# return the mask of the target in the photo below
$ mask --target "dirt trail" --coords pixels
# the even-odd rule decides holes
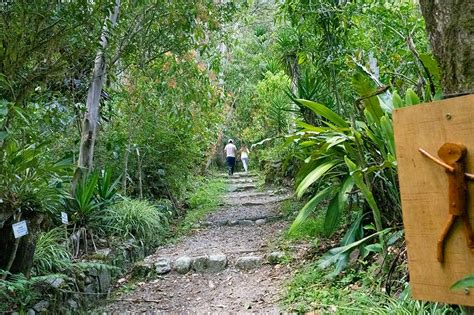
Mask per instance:
[[[205,218],[196,228],[193,234],[183,238],[179,243],[160,248],[152,255],[145,259],[145,263],[152,264],[170,261],[172,266],[179,257],[188,256],[192,261],[189,272],[181,274],[174,270],[147,282],[141,283],[134,292],[120,296],[117,300],[105,307],[106,312],[134,313],[138,312],[167,313],[280,313],[278,302],[282,283],[290,272],[285,265],[269,263],[269,253],[278,254],[272,244],[286,227],[286,222],[282,221],[278,203],[289,197],[285,192],[272,190],[256,191],[256,177],[240,173],[228,179],[229,185],[228,190],[219,209]],[[196,257],[200,257],[204,264],[200,266],[196,261]]]

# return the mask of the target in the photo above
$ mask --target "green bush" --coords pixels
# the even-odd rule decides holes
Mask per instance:
[[[64,278],[64,275],[60,274],[52,274],[45,276],[27,278],[22,274],[12,274],[0,269],[0,314],[9,313],[14,311],[18,311],[22,314],[25,314],[27,309],[41,299],[41,292],[39,289],[42,283],[55,280],[59,278]],[[1,279],[5,277],[8,279]]]
[[[106,227],[106,232],[124,239],[132,238],[142,242],[147,245],[154,245],[160,242],[166,233],[168,225],[167,215],[163,212],[154,204],[147,200],[125,199],[106,209],[101,219],[103,227]]]
[[[55,272],[63,272],[66,270],[71,268],[71,255],[67,246],[66,231],[62,228],[55,228],[40,235],[37,242],[33,263],[33,267],[37,275],[44,275]]]

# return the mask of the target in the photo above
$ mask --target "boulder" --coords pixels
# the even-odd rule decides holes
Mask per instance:
[[[65,281],[63,278],[59,277],[54,277],[56,278],[53,278],[45,280],[45,284],[46,283],[52,287],[52,288],[56,289],[60,288]]]
[[[197,272],[204,272],[207,270],[209,263],[209,257],[207,256],[200,256],[194,258],[192,264],[192,269]]]
[[[132,277],[137,278],[141,278],[139,279],[145,278],[145,279],[153,276],[155,272],[155,268],[154,267],[151,263],[147,263],[142,261],[135,263],[132,270]]]
[[[97,277],[99,272],[96,268],[92,268],[88,270],[88,275],[95,277]]]
[[[255,221],[256,225],[262,225],[266,223],[266,219],[259,219]]]
[[[259,267],[262,263],[262,257],[258,256],[244,256],[246,257],[241,257],[237,259],[236,263],[236,267],[239,269],[244,270],[250,270]]]
[[[33,309],[37,312],[41,312],[47,310],[47,309],[49,306],[49,301],[45,300],[41,300],[40,302],[36,303],[33,307]]]
[[[161,275],[170,272],[172,268],[171,267],[171,260],[168,258],[159,258],[154,264],[156,272],[156,273]]]
[[[227,264],[227,258],[225,255],[221,254],[216,254],[214,255],[210,255],[209,258],[208,268],[207,271],[212,272],[218,272],[222,271],[226,268]]]
[[[105,259],[109,259],[111,255],[112,251],[110,248],[105,248],[96,251],[96,255],[100,256],[100,258]]]
[[[105,293],[109,290],[111,283],[112,278],[111,275],[110,270],[106,269],[102,269],[99,274],[98,277],[100,291]]]
[[[190,270],[192,262],[192,260],[190,257],[186,256],[181,256],[183,257],[180,257],[174,262],[173,269],[177,272],[181,274],[185,274]]]
[[[79,307],[78,303],[73,299],[68,299],[66,303],[67,305],[68,310],[73,311],[77,311],[77,310]]]

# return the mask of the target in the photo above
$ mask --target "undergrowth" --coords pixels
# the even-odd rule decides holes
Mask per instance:
[[[154,246],[163,241],[168,229],[168,217],[171,213],[161,206],[146,200],[130,199],[125,199],[108,208],[102,216],[103,226],[106,227],[108,235],[116,235],[125,240],[131,238],[135,239],[142,242],[148,246]]]
[[[312,241],[319,236],[324,235],[324,218],[321,216],[315,216],[313,215],[303,222],[298,228],[291,232],[287,231],[284,235],[284,240],[290,242],[302,240],[310,240]],[[280,210],[287,219],[291,221],[295,218],[298,212],[305,203],[299,200],[290,199],[282,202]]]
[[[410,296],[410,290],[408,284],[403,284],[403,290],[395,296],[388,296],[381,287],[379,271],[380,267],[375,263],[363,269],[350,268],[336,278],[328,277],[329,272],[318,268],[315,262],[299,270],[296,274],[287,284],[287,289],[282,302],[290,312],[296,312],[300,313],[312,311],[335,314],[454,314],[463,314],[462,310],[458,307],[437,303],[422,302],[413,300]]]
[[[183,220],[178,224],[175,235],[177,237],[184,235],[192,229],[195,224],[201,220],[208,214],[217,209],[221,201],[221,194],[225,191],[226,185],[223,178],[215,177],[210,178],[202,178],[196,185],[195,190],[191,193],[187,199],[189,204],[190,209],[187,212]]]

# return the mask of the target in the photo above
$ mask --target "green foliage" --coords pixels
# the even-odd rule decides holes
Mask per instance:
[[[451,287],[451,289],[461,289],[474,287],[474,275],[472,274],[471,274],[455,282]]]
[[[305,160],[309,167],[303,168],[300,174],[301,179],[297,188],[297,194],[300,198],[311,185],[324,179],[328,187],[321,187],[320,192],[303,207],[301,214],[293,225],[293,229],[313,211],[320,202],[330,196],[331,200],[327,209],[325,223],[326,229],[329,235],[336,230],[342,213],[345,208],[354,185],[358,187],[373,212],[373,219],[379,232],[382,228],[381,214],[371,188],[380,185],[374,185],[369,176],[374,176],[375,180],[380,180],[382,187],[386,186],[381,193],[386,191],[393,192],[392,207],[399,211],[399,197],[396,188],[397,183],[393,181],[393,173],[396,169],[394,158],[393,133],[389,123],[388,128],[385,122],[388,118],[388,113],[382,114],[377,97],[367,99],[368,106],[364,113],[369,124],[359,121],[353,121],[348,129],[349,123],[323,105],[308,101],[301,102],[303,105],[307,104],[317,114],[327,119],[335,125],[329,123],[327,127],[318,127],[320,131],[314,132],[311,126],[303,125],[301,136],[296,137],[299,142],[306,150],[313,148],[309,156]],[[383,172],[386,176],[379,177]]]
[[[98,177],[98,172],[94,172],[82,177],[74,192],[70,197],[65,200],[66,204],[65,205],[67,210],[72,213],[72,221],[77,223],[80,226],[89,226],[97,217],[97,210],[101,205],[95,197],[97,189]]]
[[[405,284],[406,289],[395,296],[391,297],[373,288],[376,283],[376,279],[381,277],[376,275],[380,266],[373,265],[366,269],[350,269],[336,280],[327,278],[325,272],[312,264],[299,272],[288,284],[283,303],[288,307],[289,311],[301,313],[312,311],[335,314],[433,314],[446,314],[461,313],[458,307],[437,303],[416,301],[411,298],[408,286]]]
[[[114,181],[113,178],[113,173],[109,167],[101,172],[97,182],[97,197],[96,197],[98,201],[101,205],[106,206],[113,203],[117,199],[118,185],[121,177],[117,177]]]
[[[194,191],[189,195],[188,199],[190,207],[183,220],[178,227],[177,235],[182,235],[192,229],[193,225],[203,218],[209,213],[216,210],[221,200],[221,195],[224,191],[226,186],[221,178],[217,178],[207,179],[203,178],[197,185]]]
[[[148,246],[152,246],[162,242],[168,227],[168,222],[167,217],[171,214],[162,212],[156,205],[146,200],[129,199],[125,199],[115,204],[108,207],[102,214],[100,220],[105,229],[108,234],[117,236],[124,240],[132,238]]]
[[[33,261],[33,267],[36,275],[45,275],[58,272],[64,272],[71,269],[71,254],[67,246],[67,238],[66,236],[67,232],[65,228],[58,227],[46,232],[42,233],[37,240],[34,258]]]
[[[7,217],[15,211],[34,212],[53,213],[58,205],[61,197],[61,192],[55,187],[61,183],[65,167],[68,166],[64,161],[55,162],[46,154],[47,150],[45,147],[48,143],[33,143],[26,146],[23,146],[14,139],[8,139],[3,143],[4,147],[0,152],[1,156],[0,190],[1,210]]]
[[[28,306],[31,306],[41,298],[41,292],[36,285],[59,278],[66,278],[61,274],[50,274],[46,276],[31,277],[30,279],[26,278],[23,274],[10,274],[0,269],[0,312],[5,313],[9,313],[15,310],[22,312],[26,312]],[[1,279],[5,274],[8,276],[6,280]]]

